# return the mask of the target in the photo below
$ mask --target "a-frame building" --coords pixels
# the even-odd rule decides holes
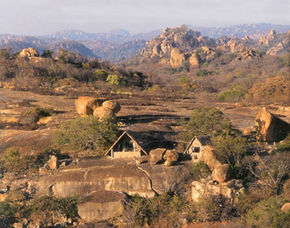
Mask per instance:
[[[132,136],[131,134],[130,134],[126,131],[125,130],[122,134],[109,149],[106,153],[107,154],[104,155],[109,156],[112,158],[129,158],[140,157],[148,154]]]

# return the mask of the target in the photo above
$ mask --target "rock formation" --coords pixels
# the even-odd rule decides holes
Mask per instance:
[[[172,150],[167,150],[164,156],[165,161],[166,160],[164,164],[166,166],[171,166],[175,164],[178,160],[179,156],[178,153]]]
[[[98,107],[94,110],[93,115],[99,118],[99,119],[110,118],[114,118],[116,113],[120,111],[121,107],[120,104],[114,101],[109,101],[111,100],[103,102],[102,106]]]
[[[102,107],[107,108],[111,110],[115,113],[119,112],[121,108],[120,104],[114,101],[108,100],[106,101],[104,101],[102,105]]]
[[[184,60],[184,54],[179,53],[192,53],[196,48],[204,46],[215,47],[216,45],[216,40],[201,36],[202,35],[198,32],[191,30],[182,24],[181,26],[173,28],[168,28],[164,29],[162,33],[157,37],[149,42],[145,48],[140,52],[140,57],[144,59],[156,59],[156,58],[160,60],[164,58],[169,59],[172,67],[179,67]]]
[[[290,210],[290,203],[285,203],[281,208],[282,211],[286,213],[288,213]]]
[[[222,183],[228,180],[229,178],[229,165],[227,164],[222,164],[224,165],[220,165],[214,168],[212,172],[212,179],[218,181],[220,183]]]
[[[93,115],[97,117],[101,120],[105,118],[113,118],[115,117],[115,113],[110,109],[102,106],[97,108],[96,108],[93,113]]]
[[[223,164],[219,161],[215,155],[214,150],[215,149],[208,145],[206,145],[202,150],[200,155],[198,161],[202,161],[209,167],[212,172],[212,179],[219,182],[220,183],[227,181],[229,177],[229,167],[227,164]]]
[[[181,53],[178,48],[173,48],[171,52],[170,59],[170,64],[172,68],[176,68],[180,67],[184,64],[185,58],[184,54]]]
[[[275,115],[266,110],[266,108],[262,108],[258,114],[257,115],[255,120],[255,124],[257,129],[257,139],[261,141],[272,142],[277,142],[282,140],[287,137],[287,136],[290,131],[290,124],[285,121],[281,119]]]
[[[105,101],[102,99],[97,99],[93,97],[84,96],[80,96],[75,102],[75,105],[77,113],[82,116],[90,115],[94,115],[100,119],[106,118],[110,118],[115,117],[115,114],[120,111],[121,107],[120,104],[114,101],[108,100],[109,101]]]
[[[54,155],[52,155],[49,160],[48,163],[49,168],[52,169],[57,169],[58,167],[58,160],[56,156]]]
[[[212,181],[203,179],[200,181],[193,181],[191,185],[192,187],[192,200],[194,201],[198,201],[201,196],[210,194],[215,195],[221,195],[225,197],[234,201],[237,196],[243,191],[243,187],[242,183],[238,180],[233,180],[223,183],[216,183]]]
[[[28,48],[21,50],[21,52],[19,53],[19,57],[24,58],[39,57],[39,54],[37,50],[33,48]]]
[[[97,191],[91,193],[85,197],[81,199],[78,203],[78,212],[81,218],[85,220],[87,222],[92,222],[96,220],[106,220],[112,218],[113,218],[122,214],[124,209],[123,205],[127,200],[127,198],[125,194],[117,192],[109,191]]]
[[[102,99],[97,99],[93,97],[84,96],[80,96],[76,101],[75,99],[75,105],[77,113],[82,116],[91,115],[92,115],[94,110],[102,105],[103,101]]]
[[[156,148],[158,149],[151,150],[150,153],[150,164],[157,164],[162,162],[164,154],[165,154],[166,150],[165,148]]]
[[[194,68],[199,66],[199,58],[197,54],[196,53],[192,53],[191,56],[190,56],[188,61],[189,61],[190,66]]]

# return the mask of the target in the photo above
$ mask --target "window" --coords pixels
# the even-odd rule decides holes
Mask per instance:
[[[200,147],[193,147],[193,152],[200,152]]]
[[[194,158],[195,160],[198,159],[197,155],[194,155]]]

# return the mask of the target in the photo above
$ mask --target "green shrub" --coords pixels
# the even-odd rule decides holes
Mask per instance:
[[[218,100],[223,101],[235,101],[235,102],[243,100],[246,97],[246,93],[241,87],[237,86],[231,89],[220,92],[217,97],[218,97]]]
[[[52,141],[56,144],[65,148],[75,150],[77,151],[91,149],[96,152],[96,155],[103,155],[106,149],[108,149],[117,138],[119,134],[119,130],[116,121],[112,119],[106,119],[99,121],[97,117],[91,116],[86,117],[82,117],[72,120],[66,121],[62,123],[59,130],[53,136]]]
[[[277,147],[279,153],[280,152],[290,152],[290,134],[288,134],[288,135],[282,142],[281,140]]]
[[[150,199],[144,198],[136,195],[131,198],[130,202],[126,204],[125,208],[125,212],[123,214],[125,221],[129,223],[133,227],[145,226],[148,225],[154,227],[177,227],[181,225],[179,219],[184,218],[190,220],[193,216],[191,212],[191,208],[188,202],[181,197],[171,194],[165,193],[159,196],[156,196]]]
[[[232,136],[229,135],[225,136],[217,136],[212,139],[212,145],[214,146],[217,157],[221,160],[227,163],[232,169],[239,168],[240,168],[242,164],[241,165],[242,158],[246,155],[247,151],[247,141],[245,138],[238,136]]]
[[[36,198],[32,201],[27,213],[30,217],[35,217],[39,219],[39,217],[44,224],[53,223],[55,218],[64,216],[67,218],[73,218],[71,219],[78,217],[77,203],[77,199],[73,197],[65,198],[58,199],[51,196],[42,196],[44,197]]]
[[[21,156],[19,150],[13,147],[9,147],[5,152],[4,157],[4,166],[5,170],[12,172],[15,171],[19,171],[21,168]]]
[[[106,80],[108,76],[108,72],[105,71],[101,69],[97,69],[96,71],[95,69],[94,76],[96,79],[96,80],[100,80],[104,81]]]
[[[121,83],[121,81],[120,77],[116,74],[109,74],[106,79],[106,83],[107,81],[111,86],[115,87],[119,87]]]
[[[193,163],[192,169],[191,171],[191,175],[194,180],[200,180],[201,178],[205,178],[211,174],[211,172],[209,168],[204,162],[200,161],[198,162]]]
[[[212,135],[217,133],[221,131],[223,127],[226,120],[225,120],[222,112],[217,109],[213,108],[200,108],[194,110],[189,120],[187,121],[183,119],[181,121],[182,131],[180,135],[181,139],[187,141],[191,140],[194,136],[201,136]]]
[[[35,107],[37,108],[32,108],[23,113],[20,120],[20,123],[24,125],[28,125],[36,123],[42,118],[46,117],[51,116],[51,111],[47,109],[39,107]]]
[[[198,71],[197,74],[198,77],[205,77],[211,74],[211,72],[205,69],[202,69]]]
[[[282,205],[286,202],[284,200],[278,197],[271,197],[271,198],[264,200],[263,200],[256,204],[255,208],[250,209],[246,215],[243,219],[245,223],[253,227],[263,227],[284,228],[290,227],[290,212],[286,213],[284,213],[281,209]]]
[[[0,227],[10,227],[15,221],[15,217],[16,209],[8,204],[9,203],[4,202],[0,202]]]
[[[196,215],[198,220],[201,221],[217,221],[221,220],[223,209],[219,201],[220,201],[220,198],[215,196],[209,195],[205,195],[201,197],[200,197],[198,202],[196,203],[195,208],[196,206],[197,215]]]

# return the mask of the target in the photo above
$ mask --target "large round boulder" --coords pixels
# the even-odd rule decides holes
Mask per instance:
[[[177,152],[172,150],[167,150],[164,156],[165,161],[166,160],[164,164],[166,166],[171,166],[175,164],[178,160],[179,156]]]
[[[112,109],[111,109],[101,106],[102,107],[98,107],[94,110],[93,115],[97,117],[101,120],[105,118],[114,118],[115,116],[115,114]]]
[[[78,206],[78,212],[81,218],[87,222],[97,221],[110,219],[111,218],[122,215],[124,208],[123,206],[127,199],[126,195],[122,193],[110,191],[96,191],[98,192],[93,192],[88,195],[79,201]]]
[[[150,151],[150,164],[157,164],[161,162],[162,162],[164,154],[165,154],[166,150],[165,148],[157,148],[155,149]]]
[[[93,115],[94,110],[102,105],[103,101],[102,99],[97,99],[93,97],[85,96],[81,96],[76,100],[75,101],[75,105],[77,113],[82,116],[91,115]]]
[[[285,139],[290,131],[290,124],[273,114],[266,110],[266,108],[264,108],[260,110],[260,111],[257,115],[255,120],[255,124],[257,129],[257,139],[261,141],[272,142],[277,142],[282,140]]]
[[[108,101],[104,101],[102,105],[105,109],[106,108],[110,109],[115,113],[119,112],[121,108],[120,104],[116,102],[111,100],[106,100]]]
[[[220,183],[226,182],[228,180],[229,166],[228,164],[222,164],[224,165],[220,165],[215,168],[212,172],[212,179],[218,181]]]

